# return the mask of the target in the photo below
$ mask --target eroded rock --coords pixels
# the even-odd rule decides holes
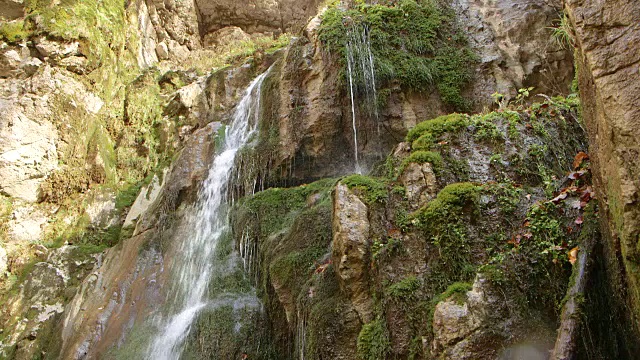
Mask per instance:
[[[419,164],[415,163],[409,163],[406,167],[400,178],[400,180],[406,188],[406,195],[412,207],[419,208],[425,205],[430,200],[434,198],[437,193],[437,181],[432,164],[428,163]]]
[[[563,47],[549,30],[558,24],[561,5],[559,1],[531,0],[522,1],[504,0],[456,0],[453,5],[469,37],[470,45],[480,57],[480,65],[477,72],[477,76],[468,93],[480,103],[489,104],[493,91],[515,98],[518,89],[530,86],[536,87],[535,91],[547,94],[567,94],[573,75],[573,64],[571,52]]]
[[[367,206],[343,184],[338,184],[335,189],[333,200],[334,208],[333,221],[332,261],[335,266],[341,288],[349,297],[362,322],[367,323],[372,320],[373,312],[373,301],[370,296],[369,289],[368,269],[369,259],[369,223]]]

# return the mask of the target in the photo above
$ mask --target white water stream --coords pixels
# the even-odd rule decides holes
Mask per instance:
[[[377,95],[375,79],[374,57],[371,49],[371,45],[368,27],[365,25],[360,26],[356,25],[352,25],[347,32],[346,54],[347,60],[347,72],[351,104],[352,124],[354,143],[355,173],[362,174],[363,171],[360,165],[359,156],[358,131],[356,109],[356,100],[360,94],[360,100],[369,116],[373,117],[377,124],[379,134],[379,116],[377,108]]]
[[[207,288],[215,270],[212,257],[221,238],[229,229],[227,190],[238,151],[250,142],[256,132],[260,113],[260,97],[262,85],[268,71],[254,79],[246,90],[236,109],[232,120],[225,130],[224,145],[216,156],[198,196],[198,201],[192,213],[187,215],[187,221],[193,235],[182,240],[172,272],[172,283],[173,300],[170,314],[160,320],[160,332],[152,341],[147,354],[147,359],[160,360],[174,360],[179,358],[187,335],[200,310],[211,305],[207,295]]]

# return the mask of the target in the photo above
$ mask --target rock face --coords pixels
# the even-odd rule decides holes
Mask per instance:
[[[536,87],[535,91],[546,94],[566,93],[573,77],[573,65],[571,53],[553,38],[551,29],[559,23],[558,15],[561,11],[561,1],[531,0],[520,1],[506,0],[456,0],[453,4],[459,15],[460,22],[468,33],[470,44],[480,57],[480,65],[476,74],[477,78],[468,93],[486,104],[492,93],[497,92],[509,97],[515,97],[518,89],[531,86]]]
[[[20,359],[27,359],[39,356],[43,353],[54,353],[60,346],[55,329],[65,309],[66,298],[75,292],[76,288],[96,263],[100,262],[101,256],[84,254],[79,248],[72,246],[64,246],[53,251],[46,255],[41,253],[39,262],[35,264],[25,280],[17,296],[13,297],[11,304],[3,309],[2,317],[4,322],[4,328],[8,335],[4,340],[0,350],[6,351],[5,347],[14,343],[13,358]]]
[[[68,150],[68,135],[59,138],[59,130],[61,129],[68,133],[64,127],[72,123],[79,114],[61,110],[70,106],[89,117],[94,116],[102,109],[103,101],[87,89],[83,84],[71,77],[68,72],[45,65],[36,75],[24,80],[0,79],[0,110],[4,115],[0,120],[0,191],[16,198],[34,203],[38,198],[38,188],[48,175],[58,168],[59,153],[61,149]]]
[[[201,22],[201,33],[206,34],[228,26],[238,26],[248,33],[279,33],[291,30],[296,25],[301,26],[307,21],[309,17],[314,16],[321,1],[317,0],[305,0],[301,1],[289,0],[259,0],[248,4],[227,0],[195,0],[198,9]]]
[[[158,250],[164,246],[175,251],[175,242],[163,245],[163,241],[174,236],[178,238],[188,235],[180,232],[181,227],[179,223],[184,210],[194,198],[198,184],[205,179],[212,155],[211,138],[216,129],[212,124],[192,134],[168,175],[164,190],[148,210],[140,215],[133,238],[127,240],[120,246],[110,249],[106,254],[103,262],[83,283],[78,293],[66,309],[64,325],[62,332],[62,358],[81,359],[103,356],[110,348],[132,331],[132,324],[140,324],[154,311],[157,304],[162,303],[164,296],[162,286],[167,277],[164,268],[170,265],[171,256],[179,256],[168,250],[166,254]],[[170,234],[162,235],[163,227],[171,228]]]
[[[333,236],[332,249],[332,261],[335,265],[341,288],[348,295],[362,322],[366,323],[372,320],[373,302],[369,293],[368,266],[370,253],[368,209],[366,205],[343,184],[338,184],[335,189],[334,198]]]
[[[415,163],[409,163],[402,174],[400,180],[406,188],[406,195],[412,206],[417,209],[425,205],[430,200],[434,198],[437,192],[437,180],[433,170],[432,164],[428,163],[419,164]]]
[[[170,59],[177,61],[184,60],[190,51],[202,48],[201,36],[199,26],[199,15],[194,0],[172,0],[168,1],[148,0],[139,0],[136,4],[137,9],[138,31],[141,42],[138,54],[138,63],[142,68],[151,66],[159,60]]]
[[[609,246],[613,255],[619,251],[621,269],[611,269],[616,277],[620,277],[627,283],[620,288],[626,289],[627,299],[633,312],[633,324],[638,327],[640,316],[640,252],[638,247],[640,232],[640,129],[640,107],[640,83],[637,78],[640,71],[640,49],[637,44],[640,40],[640,3],[632,0],[602,1],[596,0],[569,0],[564,3],[575,32],[575,41],[577,48],[577,64],[579,71],[579,85],[590,142],[590,154],[594,160],[598,195],[606,210],[608,231],[611,236]]]
[[[541,329],[522,314],[515,313],[509,309],[508,298],[502,297],[497,288],[493,287],[483,275],[478,275],[474,281],[472,289],[465,293],[455,295],[437,304],[434,311],[433,323],[434,337],[432,344],[432,353],[438,358],[457,360],[486,359],[496,359],[511,360],[520,359],[541,360],[546,358],[545,354],[547,349],[553,341],[553,333],[551,329]],[[520,342],[527,345],[515,345],[504,348],[502,341],[509,341],[509,337],[524,339]],[[530,323],[529,328],[525,329],[522,323]]]

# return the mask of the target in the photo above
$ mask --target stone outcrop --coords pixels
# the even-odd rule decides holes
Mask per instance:
[[[412,207],[416,209],[422,207],[430,200],[434,198],[437,192],[437,181],[432,164],[428,163],[419,164],[415,163],[409,163],[402,174],[400,180],[406,188],[406,195]]]
[[[343,184],[337,184],[334,194],[333,236],[332,249],[332,261],[335,266],[341,289],[348,295],[362,322],[366,323],[372,320],[373,306],[373,301],[370,296],[368,274],[370,250],[368,210],[366,205]]]
[[[228,26],[238,26],[248,33],[279,33],[294,30],[295,25],[301,27],[307,22],[308,18],[315,15],[321,0],[305,0],[301,1],[291,0],[260,0],[247,4],[231,0],[195,0],[201,21],[201,33],[206,34]]]
[[[479,56],[480,64],[476,73],[476,78],[469,90],[469,95],[482,104],[490,104],[491,94],[497,92],[509,97],[515,97],[518,89],[533,86],[536,92],[547,94],[567,94],[573,77],[573,64],[571,52],[552,35],[552,29],[560,23],[561,1],[531,0],[520,1],[508,0],[457,0],[452,3],[458,14],[460,23],[468,34],[470,45]]]
[[[4,307],[1,315],[4,325],[4,331],[7,335],[0,346],[0,351],[6,354],[7,348],[12,348],[13,358],[20,359],[27,359],[54,352],[60,345],[56,336],[56,327],[62,317],[68,297],[76,291],[77,287],[95,264],[101,262],[101,255],[91,255],[84,253],[79,248],[72,246],[64,246],[47,254],[41,253],[39,262],[35,264],[26,277],[17,295],[12,298],[9,306]]]
[[[69,144],[78,139],[69,139],[70,135],[64,127],[77,121],[75,117],[81,114],[88,117],[94,116],[102,109],[103,101],[65,71],[45,65],[36,75],[24,80],[0,79],[0,110],[4,114],[0,119],[0,191],[11,196],[34,203],[38,198],[38,189],[47,176],[59,167],[59,151],[69,150]],[[68,107],[78,108],[78,112],[64,111]],[[59,135],[60,130],[64,132],[64,136]]]
[[[160,60],[170,59],[176,61],[185,60],[190,51],[201,49],[202,45],[198,9],[197,11],[195,0],[171,0],[167,1],[151,0],[138,0],[136,4],[137,12],[138,32],[140,37],[140,45],[138,53],[138,64],[142,67],[150,67]]]
[[[523,359],[538,360],[546,359],[546,351],[553,340],[553,332],[549,329],[539,329],[539,325],[510,308],[509,299],[513,294],[504,295],[482,275],[478,275],[474,281],[472,289],[466,293],[456,294],[438,303],[434,311],[433,323],[434,339],[432,343],[432,353],[437,358],[456,360],[470,359],[501,359],[508,360]],[[519,338],[520,342],[505,348],[504,344],[512,341]]]
[[[595,164],[596,188],[607,217],[606,231],[610,234],[609,247],[612,260],[619,256],[620,268],[615,267],[616,260],[612,261],[614,276],[626,283],[614,291],[618,294],[626,294],[633,318],[632,322],[638,330],[640,315],[640,240],[640,132],[640,84],[638,80],[640,72],[640,4],[633,0],[602,1],[598,0],[566,0],[565,7],[574,30],[574,38],[577,49],[577,66],[579,70],[579,85],[583,107],[583,114],[589,135],[591,155]]]

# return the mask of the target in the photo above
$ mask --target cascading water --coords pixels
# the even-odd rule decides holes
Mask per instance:
[[[260,97],[262,84],[269,71],[255,78],[246,90],[236,109],[231,123],[226,127],[223,146],[215,158],[208,175],[199,194],[199,200],[187,220],[188,227],[194,235],[181,242],[179,254],[172,269],[173,283],[171,288],[173,297],[169,304],[170,314],[159,320],[160,333],[153,339],[147,354],[147,358],[157,360],[178,359],[191,326],[200,311],[205,308],[219,304],[220,300],[212,301],[207,297],[207,289],[214,274],[220,266],[211,260],[223,236],[229,232],[229,226],[227,190],[238,151],[249,143],[257,131],[258,120],[260,111]],[[237,299],[235,301],[249,301],[244,299]]]
[[[346,49],[347,65],[347,76],[348,76],[352,118],[352,126],[354,141],[354,155],[355,159],[356,173],[362,173],[359,158],[358,131],[356,109],[356,99],[360,94],[362,97],[362,103],[369,115],[375,119],[379,131],[379,116],[377,108],[377,95],[375,79],[374,57],[371,48],[369,30],[366,25],[360,25],[352,24],[348,26],[347,35]]]

